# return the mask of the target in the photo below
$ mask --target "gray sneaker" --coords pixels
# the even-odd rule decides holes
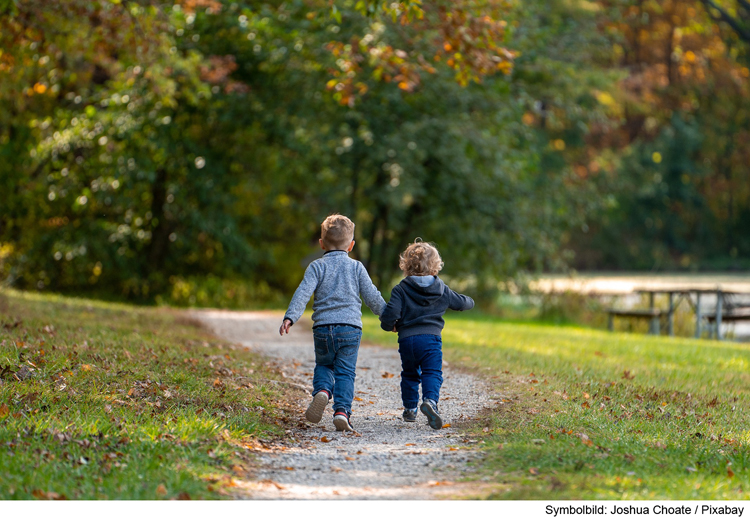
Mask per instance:
[[[438,407],[437,403],[430,399],[424,399],[419,409],[426,415],[428,419],[428,423],[431,428],[438,430],[442,428],[443,424],[441,416],[439,414]]]
[[[318,423],[321,419],[329,401],[329,394],[325,391],[320,391],[315,394],[311,402],[306,411],[305,415],[306,419],[312,423]]]
[[[417,418],[417,408],[413,408],[415,409],[405,409],[402,416],[403,416],[403,420],[406,422],[416,422]]]
[[[334,425],[337,431],[355,432],[352,426],[350,420],[349,416],[344,410],[339,410],[335,412],[333,420]]]

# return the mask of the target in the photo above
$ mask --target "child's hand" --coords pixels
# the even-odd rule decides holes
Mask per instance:
[[[281,336],[282,336],[289,333],[289,330],[292,325],[292,321],[288,319],[284,319],[284,320],[280,327],[279,332]]]
[[[392,332],[397,333],[397,330],[395,324],[393,328],[391,331]]]

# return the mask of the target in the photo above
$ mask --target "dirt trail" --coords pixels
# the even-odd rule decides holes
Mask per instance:
[[[476,456],[471,443],[451,426],[438,431],[430,429],[421,413],[417,423],[403,423],[399,384],[400,363],[394,334],[394,348],[362,346],[359,352],[352,419],[356,434],[336,432],[332,422],[332,411],[330,405],[318,426],[301,421],[299,426],[291,430],[291,441],[285,447],[259,453],[260,467],[256,481],[244,483],[240,486],[251,499],[433,499],[452,495],[462,487],[454,481],[468,469],[468,462]],[[265,312],[194,311],[194,315],[222,338],[249,347],[271,359],[286,376],[288,381],[311,391],[314,356],[311,330],[299,324],[294,326],[288,336],[280,337],[277,330],[283,315]],[[450,366],[444,366],[444,383],[441,394],[440,410],[445,424],[474,419],[482,409],[490,406],[490,391],[478,378],[451,370]],[[306,396],[299,402],[301,419],[310,397]]]

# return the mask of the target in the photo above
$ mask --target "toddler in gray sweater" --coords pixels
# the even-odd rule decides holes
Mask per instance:
[[[351,406],[354,394],[355,369],[362,330],[360,295],[375,315],[380,316],[386,304],[381,294],[373,284],[364,266],[358,261],[349,258],[348,254],[354,247],[354,223],[347,217],[340,215],[331,215],[322,222],[320,245],[326,253],[307,267],[302,281],[293,296],[280,329],[280,335],[288,334],[290,328],[301,316],[310,298],[314,294],[312,321],[316,362],[313,379],[313,397],[305,415],[310,422],[319,423],[329,400],[333,397],[334,425],[338,431],[354,431],[351,425]]]

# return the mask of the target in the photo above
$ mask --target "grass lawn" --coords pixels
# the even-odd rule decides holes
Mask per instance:
[[[496,499],[606,499],[610,500],[659,499],[750,499],[750,369],[750,345],[608,332],[565,326],[508,322],[471,313],[449,315],[443,335],[444,357],[449,363],[480,372],[493,382],[495,406],[474,433],[484,438],[486,458],[478,469],[479,477],[494,484],[485,497]],[[365,340],[394,345],[397,337],[380,331],[376,317],[365,316]]]
[[[44,295],[24,294],[0,291],[0,499],[189,499],[213,499],[230,496],[234,478],[244,476],[253,464],[248,450],[267,438],[283,433],[281,389],[271,382],[276,377],[253,352],[218,341],[176,312]]]

